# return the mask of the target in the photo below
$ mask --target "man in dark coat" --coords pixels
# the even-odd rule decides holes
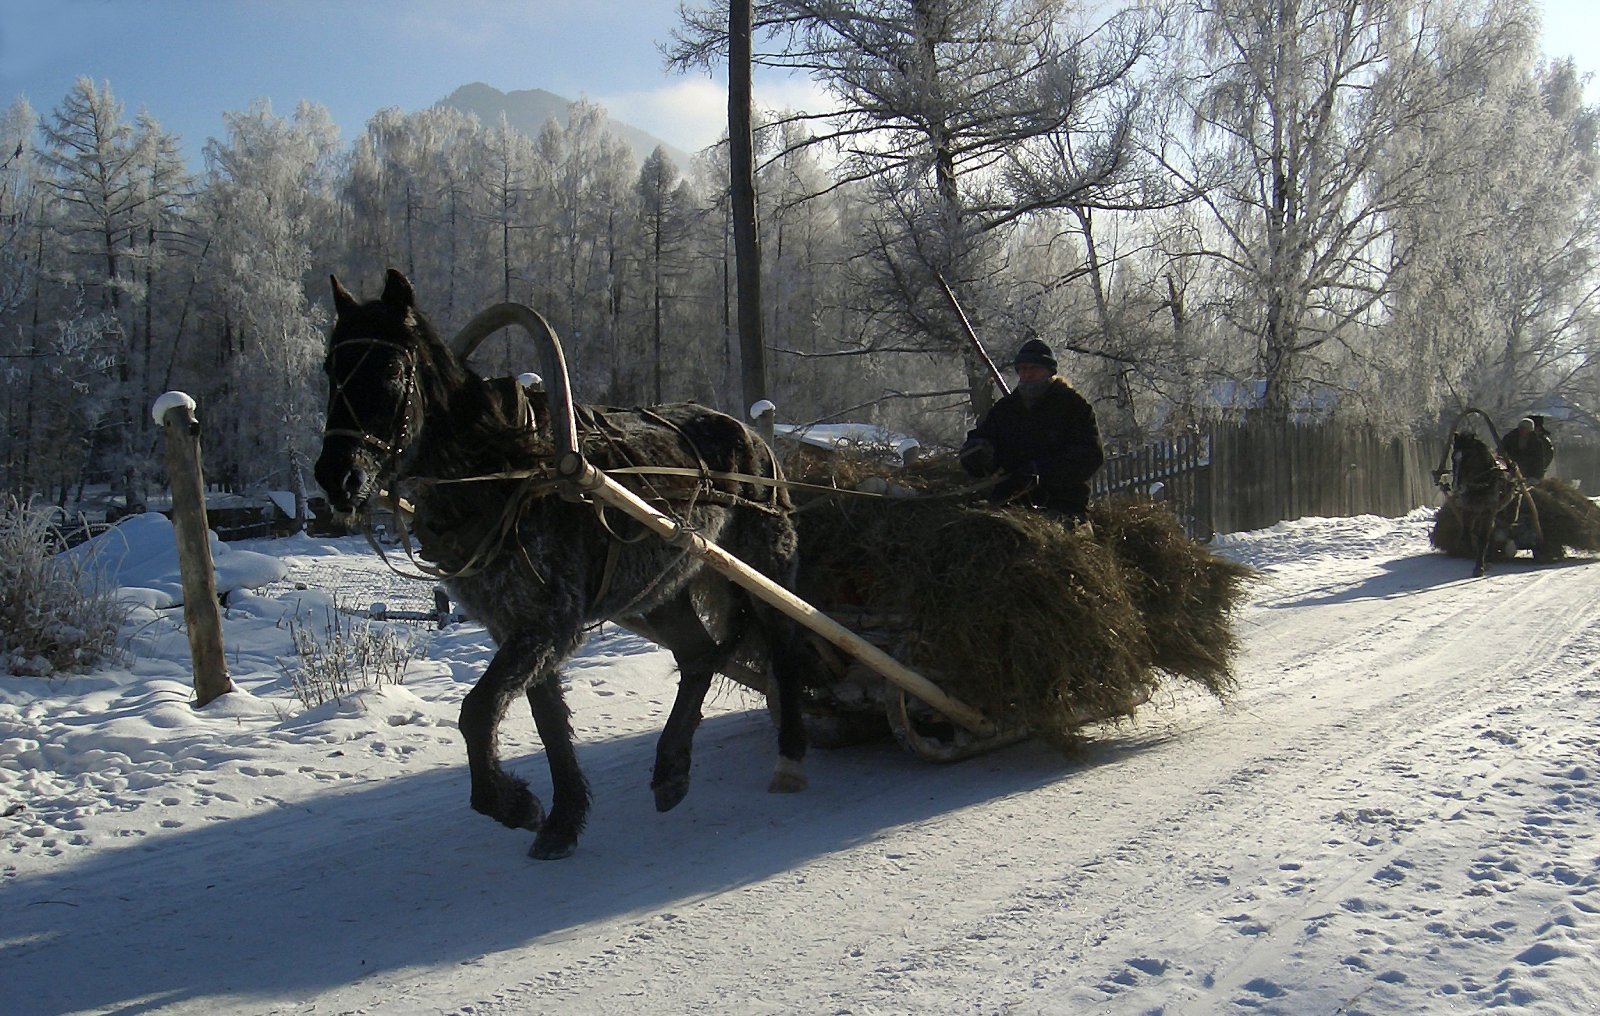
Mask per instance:
[[[1534,481],[1542,479],[1554,457],[1553,440],[1543,426],[1542,418],[1526,417],[1519,421],[1518,427],[1504,436],[1501,443],[1502,450],[1518,466],[1525,480]]]
[[[1062,378],[1056,375],[1057,363],[1047,343],[1032,338],[1023,344],[1012,362],[1019,378],[1016,389],[998,401],[970,433],[960,452],[960,461],[968,473],[976,477],[1004,474],[989,496],[996,503],[1024,504],[1061,513],[1076,521],[1086,518],[1090,491],[1089,480],[1104,462],[1104,452],[1093,407]]]

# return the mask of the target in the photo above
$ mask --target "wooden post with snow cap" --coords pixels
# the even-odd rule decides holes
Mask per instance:
[[[774,455],[776,455],[775,440],[775,405],[767,399],[760,399],[751,405],[749,412],[753,428],[769,446],[773,446]]]
[[[184,600],[183,611],[190,647],[197,707],[202,707],[233,689],[226,665],[214,568],[210,548],[199,440],[200,427],[195,412],[196,402],[184,392],[171,391],[159,396],[152,408],[152,416],[165,433],[166,466],[172,491],[174,524]]]

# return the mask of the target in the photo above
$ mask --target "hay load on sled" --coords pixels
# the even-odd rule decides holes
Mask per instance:
[[[1569,551],[1600,552],[1600,508],[1569,482],[1552,476],[1530,482],[1502,449],[1493,424],[1481,410],[1469,409],[1456,421],[1439,468],[1433,474],[1444,496],[1429,537],[1433,546],[1451,556],[1475,559],[1474,575],[1483,575],[1489,562],[1514,558],[1520,550],[1531,550],[1535,562],[1561,561]],[[1466,425],[1473,416],[1480,417],[1491,435],[1488,442]]]
[[[925,466],[918,477],[899,477],[929,493],[913,498],[797,495],[801,567],[797,592],[991,719],[1011,741],[1028,735],[1070,746],[1087,724],[1131,716],[1169,677],[1195,682],[1220,699],[1232,688],[1231,662],[1238,644],[1229,620],[1251,572],[1187,537],[1167,507],[1118,498],[1091,504],[1090,526],[1071,528],[1049,513],[971,503],[931,493],[961,487],[961,480],[929,477]],[[830,680],[811,689],[807,708],[813,716],[845,721],[882,709],[899,739],[920,754],[939,759],[959,758],[988,746],[899,694],[867,671],[835,656]]]
[[[1600,553],[1600,509],[1567,480],[1547,477],[1527,486],[1527,493],[1533,508],[1500,520],[1501,539],[1490,547],[1490,560],[1501,560],[1512,557],[1520,550],[1532,550],[1537,561],[1562,560],[1569,552]],[[1431,545],[1449,555],[1457,557],[1475,557],[1474,545],[1464,525],[1465,515],[1453,509],[1448,503],[1438,511],[1430,537]]]

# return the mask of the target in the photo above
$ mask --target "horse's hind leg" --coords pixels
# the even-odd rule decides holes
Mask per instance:
[[[758,602],[752,604],[769,649],[769,660],[776,692],[779,754],[769,788],[770,793],[790,793],[804,790],[808,782],[802,767],[807,745],[803,714],[803,684],[807,670],[806,663],[810,651],[798,624],[774,607]]]
[[[766,644],[774,694],[768,696],[776,699],[779,755],[768,791],[774,793],[799,792],[808,785],[803,766],[807,743],[803,712],[803,690],[808,671],[819,663],[797,622],[777,608],[751,596],[750,607]],[[745,559],[768,577],[793,590],[797,569],[796,546],[790,521],[784,519],[758,531],[762,536],[757,546],[741,548]]]
[[[652,611],[647,617],[653,636],[672,651],[680,672],[678,692],[658,744],[651,784],[658,811],[668,811],[682,801],[689,789],[693,734],[701,720],[701,710],[716,668],[728,652],[710,636],[695,610],[688,594],[684,593]]]

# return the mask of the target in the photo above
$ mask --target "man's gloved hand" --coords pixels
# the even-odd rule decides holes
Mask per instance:
[[[1000,501],[1009,501],[1023,497],[1039,486],[1040,482],[1036,464],[1030,462],[1008,474],[996,487],[992,494],[993,498]]]
[[[995,471],[995,448],[992,442],[983,438],[971,438],[963,445],[959,452],[959,461],[967,473],[977,479],[987,476]]]

